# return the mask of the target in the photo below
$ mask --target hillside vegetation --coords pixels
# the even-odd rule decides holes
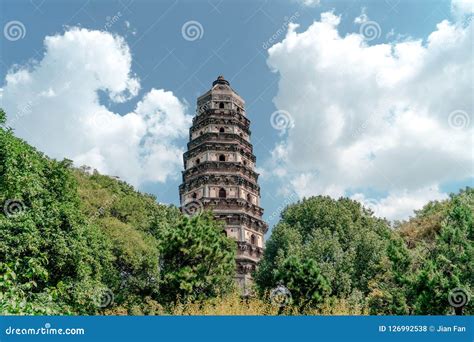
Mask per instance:
[[[346,198],[335,199],[319,196],[302,200],[286,208],[268,240],[264,257],[255,276],[255,290],[250,297],[242,297],[233,284],[235,242],[222,234],[222,226],[206,212],[191,218],[182,215],[176,207],[159,204],[154,196],[141,193],[119,179],[102,175],[86,167],[74,168],[70,160],[57,161],[49,158],[16,136],[5,124],[5,113],[0,113],[0,314],[121,314],[138,315],[169,314],[184,315],[205,314],[258,315],[293,314],[474,314],[472,302],[465,301],[461,306],[451,302],[453,293],[469,296],[474,290],[474,254],[473,235],[474,189],[466,188],[445,201],[429,203],[406,222],[397,222],[394,228],[357,202]],[[286,290],[275,295],[275,288]]]
[[[177,208],[158,204],[153,196],[140,193],[124,182],[84,169],[74,169],[70,160],[56,161],[48,158],[23,141],[15,137],[7,127],[0,130],[0,201],[3,210],[0,215],[0,314],[95,314],[104,312],[130,314],[149,314],[160,313],[178,300],[197,300],[233,291],[233,282],[235,243],[223,235],[221,225],[208,213],[192,218],[184,217]],[[0,124],[5,122],[3,111],[0,117]]]
[[[286,208],[267,243],[264,257],[256,276],[256,282],[261,293],[283,283],[290,291],[293,301],[301,311],[344,300],[354,307],[366,308],[370,314],[449,314],[455,311],[473,314],[473,304],[468,300],[474,289],[474,189],[468,188],[442,202],[430,202],[407,222],[398,222],[393,230],[387,221],[375,217],[371,211],[355,201],[345,198],[337,200],[321,196],[305,199]]]

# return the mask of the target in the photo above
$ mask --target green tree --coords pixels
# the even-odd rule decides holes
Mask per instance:
[[[266,247],[263,260],[260,262],[258,270],[254,276],[256,283],[259,284],[259,289],[262,295],[264,291],[274,288],[277,284],[274,272],[284,261],[288,256],[301,256],[302,250],[302,237],[298,229],[292,227],[284,223],[279,223],[272,231],[271,238],[266,243]]]
[[[162,276],[160,290],[161,296],[164,301],[169,303],[178,300],[192,300],[218,296],[231,290],[233,286],[233,278],[235,271],[235,242],[223,234],[223,228],[221,223],[214,220],[211,213],[207,213],[190,218],[185,217],[175,228],[164,230],[160,240],[166,242],[161,245],[161,270]]]
[[[93,172],[87,166],[73,171],[79,184],[78,190],[81,200],[82,213],[87,216],[89,221],[99,226],[110,243],[113,256],[112,266],[107,275],[106,283],[109,289],[114,295],[114,303],[118,311],[125,310],[130,313],[137,313],[138,307],[145,311],[149,310],[143,306],[144,298],[150,298],[150,303],[159,299],[160,293],[159,287],[160,279],[160,246],[162,242],[160,238],[162,231],[176,227],[182,216],[177,208],[158,204],[154,196],[137,192],[132,186],[120,180]]]
[[[328,283],[329,292],[322,291],[322,295],[343,298],[348,298],[355,291],[366,295],[370,292],[369,283],[380,271],[382,260],[386,253],[389,239],[393,234],[385,220],[374,217],[372,212],[366,209],[357,202],[346,198],[335,200],[328,197],[319,196],[305,199],[293,205],[288,206],[282,213],[280,222],[275,227],[268,241],[265,253],[255,277],[257,285],[261,293],[273,289],[277,284],[277,280],[272,271],[280,269],[290,256],[297,256],[307,268],[314,262],[321,275]],[[290,270],[298,271],[302,267],[295,267]]]
[[[6,114],[3,109],[0,108],[0,125],[2,125],[6,123]]]
[[[434,247],[426,254],[425,261],[414,279],[411,291],[414,298],[414,314],[447,314],[453,309],[450,304],[449,297],[455,289],[462,289],[466,295],[466,299],[473,293],[474,285],[474,234],[472,202],[463,200],[463,196],[473,196],[473,189],[468,189],[463,193],[453,197],[449,203],[449,211],[440,231],[436,238]],[[473,304],[466,301],[465,313],[473,313]],[[456,314],[462,314],[462,306],[454,306]]]
[[[0,203],[3,210],[0,214],[0,266],[4,281],[3,285],[5,293],[11,292],[5,286],[18,289],[17,296],[18,301],[26,303],[24,307],[41,308],[48,307],[55,312],[95,313],[97,309],[93,299],[98,293],[98,289],[104,286],[102,278],[108,267],[111,256],[107,240],[96,225],[89,224],[80,211],[80,202],[77,193],[77,184],[70,170],[72,164],[67,160],[59,162],[49,159],[21,140],[13,136],[12,131],[0,129]],[[2,303],[1,308],[11,307]],[[8,296],[4,295],[0,302]]]
[[[367,297],[369,309],[369,313],[373,315],[381,314],[392,315],[404,315],[410,313],[410,308],[407,301],[407,293],[410,282],[412,259],[408,249],[403,240],[399,237],[395,236],[390,239],[387,247],[386,254],[382,259],[379,272],[373,279],[369,281],[369,287],[370,291]]]
[[[325,298],[331,291],[331,289],[326,279],[321,274],[314,260],[310,259],[305,259],[303,260],[295,256],[291,256],[284,260],[280,267],[275,272],[274,276],[276,283],[280,283],[285,284],[286,288],[290,291],[293,300],[300,312],[304,312],[307,307],[314,307],[323,302]]]

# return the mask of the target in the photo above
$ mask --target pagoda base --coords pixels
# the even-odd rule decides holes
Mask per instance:
[[[240,259],[238,257],[236,261],[237,265],[236,274],[234,278],[243,296],[250,296],[254,291],[253,287],[254,281],[252,275],[252,273],[256,270],[257,264],[255,261],[247,259]]]

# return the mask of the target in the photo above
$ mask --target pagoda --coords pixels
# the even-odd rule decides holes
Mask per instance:
[[[212,88],[197,99],[197,110],[190,129],[189,140],[186,151],[183,156],[184,168],[182,175],[182,183],[179,188],[181,207],[184,213],[191,214],[199,213],[203,210],[211,210],[216,218],[224,222],[224,233],[236,240],[236,281],[245,292],[253,280],[251,275],[262,256],[264,247],[264,236],[269,226],[262,220],[263,210],[260,206],[260,188],[258,184],[258,174],[255,170],[256,160],[250,140],[250,122],[246,115],[244,100],[232,89],[228,81],[221,75],[212,84]]]

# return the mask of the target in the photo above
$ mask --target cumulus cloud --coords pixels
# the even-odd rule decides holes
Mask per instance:
[[[327,11],[321,18],[299,34],[297,24],[290,25],[285,40],[270,47],[267,62],[270,68],[280,75],[278,90],[274,103],[278,109],[290,113],[294,126],[274,149],[269,167],[283,169],[280,177],[284,184],[291,187],[301,196],[327,194],[335,197],[355,193],[361,188],[389,193],[375,208],[377,213],[391,219],[404,218],[423,201],[442,197],[438,190],[440,183],[472,177],[473,115],[473,58],[472,51],[473,31],[472,22],[465,25],[444,21],[438,24],[436,30],[425,40],[408,39],[384,44],[371,44],[362,33],[354,33],[343,36],[338,32],[340,17]],[[360,17],[355,22],[363,22],[366,18]]]
[[[12,68],[7,75],[1,93],[2,105],[6,111],[9,119],[7,124],[14,128],[17,135],[23,138],[54,158],[70,158],[78,165],[86,164],[104,173],[119,176],[135,185],[148,181],[164,181],[179,169],[182,152],[174,142],[185,135],[191,118],[186,113],[186,107],[169,91],[153,89],[146,94],[133,111],[124,115],[111,111],[107,106],[101,103],[100,94],[105,95],[111,103],[122,103],[136,96],[140,88],[139,79],[131,73],[132,58],[128,46],[122,38],[106,32],[75,28],[71,28],[63,34],[45,37],[45,53],[41,60]]]
[[[430,201],[437,200],[443,200],[449,197],[447,194],[440,192],[438,186],[436,185],[430,187],[426,187],[412,191],[403,190],[399,191],[394,191],[386,197],[379,200],[368,197],[362,193],[357,193],[351,196],[351,198],[360,202],[366,207],[371,209],[381,217],[394,218],[407,218],[413,215],[413,211],[421,209],[424,205]]]
[[[311,7],[315,7],[319,5],[320,4],[320,0],[294,0],[296,1],[302,5],[304,6]]]
[[[461,18],[467,15],[472,15],[474,12],[474,1],[472,0],[452,0],[451,3],[451,10],[456,17]]]
[[[359,16],[354,19],[354,23],[359,24],[361,24],[367,22],[369,19],[366,12],[367,12],[367,9],[364,7],[363,7]]]

